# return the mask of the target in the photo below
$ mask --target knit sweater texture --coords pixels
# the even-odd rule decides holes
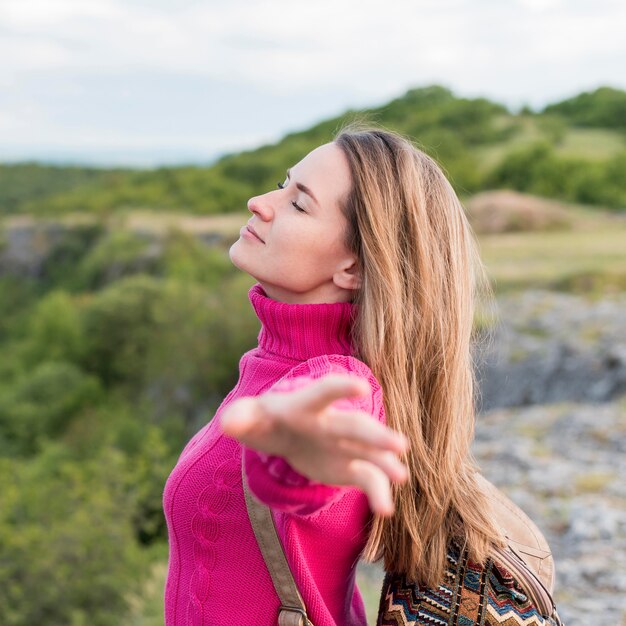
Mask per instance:
[[[238,382],[222,402],[215,415],[185,446],[164,487],[163,504],[169,539],[168,575],[165,587],[165,626],[277,625],[280,602],[251,527],[242,490],[241,462],[243,453],[250,491],[271,509],[287,560],[314,626],[362,626],[366,624],[364,603],[355,581],[356,565],[367,539],[371,514],[365,494],[354,487],[322,484],[298,473],[281,457],[264,454],[243,445],[220,430],[220,416],[225,407],[238,397],[255,396],[268,391],[285,392],[300,388],[329,373],[346,373],[367,379],[372,393],[361,397],[335,400],[332,407],[363,410],[385,424],[382,390],[368,366],[352,356],[351,329],[356,309],[353,303],[289,304],[270,299],[258,282],[249,289],[248,296],[261,325],[257,345],[240,358]]]

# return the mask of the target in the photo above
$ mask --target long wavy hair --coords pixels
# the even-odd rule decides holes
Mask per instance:
[[[458,197],[438,164],[403,135],[357,120],[341,127],[333,139],[348,159],[353,187],[341,206],[347,221],[346,246],[358,257],[362,284],[353,297],[358,313],[352,330],[356,356],[368,365],[382,386],[387,425],[407,435],[411,446],[403,459],[409,470],[409,481],[392,485],[395,510],[393,517],[374,516],[363,558],[369,561],[383,560],[386,571],[401,572],[420,584],[435,586],[442,580],[450,538],[462,541],[474,561],[484,563],[492,545],[504,545],[499,528],[494,524],[488,501],[479,488],[474,474],[478,469],[469,449],[474,435],[476,378],[472,351],[474,314],[478,295],[491,294],[488,277],[479,256],[477,243]]]

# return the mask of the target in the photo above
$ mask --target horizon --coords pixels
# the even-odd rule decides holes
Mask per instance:
[[[72,167],[94,169],[127,169],[146,170],[162,168],[193,167],[209,167],[222,157],[226,155],[259,148],[263,145],[277,143],[287,134],[302,131],[323,121],[329,117],[335,117],[344,113],[349,109],[345,109],[321,119],[312,120],[310,124],[297,129],[289,129],[272,137],[266,137],[235,145],[230,149],[220,150],[211,154],[199,148],[195,153],[184,147],[159,147],[129,148],[117,147],[80,151],[55,147],[35,147],[33,152],[24,157],[5,157],[2,152],[11,152],[11,147],[0,146],[0,165],[21,165],[32,164],[55,167]],[[614,85],[602,84],[569,95],[559,100],[543,102],[540,107],[532,107],[528,104],[519,104],[512,106],[504,101],[483,96],[463,94],[443,85],[439,85],[450,89],[456,98],[476,98],[485,97],[493,102],[504,105],[511,115],[519,115],[524,107],[529,107],[533,114],[541,114],[546,106],[604,87],[622,89]],[[408,87],[404,92],[393,97],[390,101],[402,96],[410,89],[431,87],[432,84]],[[385,103],[379,103],[364,105],[361,110],[380,106]],[[129,159],[129,153],[134,155]]]

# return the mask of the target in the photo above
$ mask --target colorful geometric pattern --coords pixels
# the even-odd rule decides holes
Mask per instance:
[[[453,542],[449,549],[444,581],[437,588],[420,588],[417,584],[409,582],[405,575],[389,573],[385,576],[380,601],[377,626],[550,626],[555,623],[549,618],[543,617],[511,574],[500,564],[489,558],[483,568],[469,559],[466,552]]]

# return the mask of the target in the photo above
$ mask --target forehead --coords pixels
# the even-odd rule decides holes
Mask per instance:
[[[322,209],[338,205],[341,198],[349,193],[351,186],[351,179],[348,161],[340,147],[332,142],[317,147],[291,168],[291,175],[292,179],[309,187],[317,199]]]

